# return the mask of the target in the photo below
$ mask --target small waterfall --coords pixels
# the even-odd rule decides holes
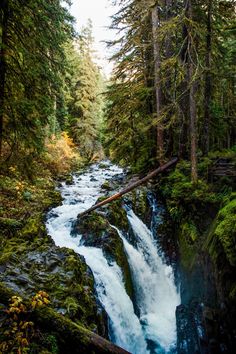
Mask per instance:
[[[165,353],[169,351],[174,347],[176,340],[176,332],[175,311],[176,307],[180,302],[180,298],[175,285],[173,271],[171,267],[166,265],[158,254],[156,244],[152,233],[142,221],[130,210],[127,214],[129,222],[136,237],[136,248],[128,242],[120,232],[119,233],[123,240],[128,259],[130,265],[133,282],[135,289],[135,296],[136,304],[139,310],[141,323],[143,328],[145,338],[151,345],[153,353]]]
[[[58,246],[71,248],[85,257],[86,262],[93,272],[97,294],[109,317],[109,334],[112,341],[134,354],[157,354],[172,353],[171,349],[176,340],[176,330],[175,309],[180,302],[179,296],[174,283],[172,268],[164,264],[157,251],[157,246],[152,233],[140,219],[136,216],[132,210],[127,211],[127,216],[136,239],[135,246],[130,243],[120,231],[116,229],[123,241],[131,271],[135,294],[135,306],[138,310],[138,314],[135,313],[133,304],[126,292],[121,270],[116,263],[107,261],[101,249],[80,245],[81,235],[71,237],[72,224],[79,213],[92,206],[101,194],[101,184],[115,176],[123,172],[119,167],[107,163],[107,169],[100,169],[96,164],[91,167],[89,171],[79,176],[75,176],[72,185],[63,184],[60,190],[64,199],[63,205],[53,209],[48,215],[47,226],[48,231]]]
[[[107,261],[103,254],[101,249],[99,249],[88,247],[79,247],[78,252],[84,256],[87,263],[93,272],[95,280],[97,293],[100,301],[103,305],[109,317],[109,331],[110,337],[113,342],[134,354],[149,353],[146,348],[147,346],[142,331],[142,327],[138,318],[134,312],[133,304],[126,292],[123,279],[122,271],[115,262],[109,263]]]

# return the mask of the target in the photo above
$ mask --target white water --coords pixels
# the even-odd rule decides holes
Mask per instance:
[[[89,171],[78,177],[74,177],[73,182],[70,186],[63,184],[60,190],[64,199],[63,205],[53,209],[48,216],[47,227],[48,231],[58,246],[71,248],[85,257],[86,262],[92,270],[95,280],[97,294],[109,317],[109,324],[110,336],[115,343],[134,354],[161,353],[169,353],[176,340],[175,308],[181,302],[174,283],[172,268],[164,264],[157,252],[157,248],[151,232],[132,211],[128,211],[128,218],[137,240],[136,248],[128,242],[118,229],[117,230],[123,241],[132,274],[132,279],[134,284],[136,305],[139,309],[140,318],[135,313],[133,304],[126,292],[121,270],[115,262],[109,264],[99,248],[80,246],[81,236],[71,237],[71,227],[78,214],[92,206],[96,202],[97,198],[103,194],[100,188],[104,182],[121,173],[122,169],[107,162],[107,169],[100,169],[96,164],[91,167]],[[152,342],[152,349],[147,349],[147,339]]]

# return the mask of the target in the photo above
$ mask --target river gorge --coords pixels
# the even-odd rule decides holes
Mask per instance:
[[[118,177],[122,177],[124,173],[122,169],[105,161],[100,168],[98,164],[93,165],[84,173],[73,176],[73,182],[69,185],[63,182],[59,189],[63,198],[63,204],[51,210],[48,215],[47,222],[47,229],[57,246],[70,248],[84,257],[94,276],[96,293],[100,302],[107,313],[108,319],[109,338],[116,344],[134,354],[174,353],[176,346],[176,323],[175,314],[176,308],[180,303],[180,295],[175,281],[172,267],[165,262],[165,257],[152,230],[152,224],[157,222],[161,223],[161,209],[155,199],[149,198],[151,212],[155,218],[151,215],[150,230],[131,208],[131,205],[125,204],[125,212],[129,226],[130,232],[126,233],[117,225],[109,225],[122,241],[125,255],[127,259],[131,278],[133,295],[131,298],[126,290],[122,266],[118,265],[115,260],[105,256],[101,247],[92,247],[86,244],[86,235],[73,232],[74,224],[79,214],[93,205],[99,197],[103,196],[104,192],[101,188],[105,182]]]

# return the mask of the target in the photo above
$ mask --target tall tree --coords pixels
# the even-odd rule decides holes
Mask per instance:
[[[213,0],[208,0],[207,2],[206,35],[206,43],[205,66],[205,71],[206,69],[205,78],[205,89],[204,110],[203,133],[203,146],[204,154],[208,155],[209,149],[210,128],[211,116],[211,108],[210,108],[212,92],[212,77],[211,73],[212,39],[212,5]]]
[[[100,150],[100,145],[99,136],[101,123],[103,112],[102,79],[102,76],[98,67],[93,58],[92,24],[89,22],[87,27],[86,27],[81,30],[80,37],[68,50],[68,58],[71,64],[72,73],[70,79],[70,96],[68,101],[69,123],[69,131],[75,143],[79,146],[81,155],[90,161],[94,154]]]
[[[65,65],[65,60],[63,44],[72,34],[72,19],[67,10],[59,0],[48,1],[44,0],[5,0],[1,3],[0,24],[1,50],[0,69],[0,139],[1,151],[4,146],[6,154],[16,154],[23,149],[30,151],[39,151],[43,147],[45,131],[49,116],[55,111],[55,98],[60,87]]]
[[[0,6],[1,22],[0,21],[1,33],[1,37],[0,58],[0,158],[2,154],[3,133],[3,129],[4,109],[5,88],[6,74],[6,49],[8,46],[8,29],[9,15],[10,17],[9,10],[9,5],[7,0],[3,0]]]
[[[155,112],[157,117],[157,157],[161,164],[163,161],[164,148],[163,133],[163,125],[161,119],[161,112],[162,104],[161,99],[162,95],[161,88],[160,72],[161,64],[161,55],[160,42],[158,36],[158,29],[161,25],[161,21],[159,12],[159,8],[156,3],[151,10],[152,22],[153,43],[154,57],[154,80],[155,98],[156,108]]]
[[[174,154],[190,160],[192,168],[192,181],[197,182],[197,152],[205,154],[211,149],[219,149],[232,146],[234,142],[235,128],[233,94],[235,65],[232,60],[235,54],[233,37],[234,33],[235,9],[233,1],[213,0],[195,2],[191,0],[178,1],[168,0],[163,1],[149,0],[122,0],[117,2],[121,9],[113,16],[112,27],[117,30],[120,36],[113,44],[116,50],[113,58],[116,62],[108,95],[109,101],[107,117],[108,134],[107,145],[113,158],[124,163],[132,164],[138,169],[151,165],[156,162],[156,150],[162,151],[163,159]],[[112,133],[116,139],[112,141]]]
[[[190,118],[189,116],[190,121],[189,125],[190,129],[190,136],[191,148],[190,152],[191,168],[191,176],[192,182],[196,183],[198,178],[197,167],[197,119],[196,96],[197,90],[196,73],[195,68],[197,64],[193,61],[196,57],[195,53],[196,49],[194,41],[194,34],[191,30],[191,24],[193,20],[193,11],[192,0],[186,0],[186,16],[188,20],[188,25],[187,29],[188,35],[187,39],[188,47],[188,82],[190,87],[189,90],[189,108]]]

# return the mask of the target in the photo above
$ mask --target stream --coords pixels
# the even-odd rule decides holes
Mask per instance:
[[[115,262],[107,261],[101,249],[93,247],[83,246],[81,242],[82,235],[71,236],[72,225],[78,214],[86,210],[94,204],[98,198],[104,194],[101,187],[103,183],[114,177],[123,174],[123,169],[105,160],[101,169],[96,163],[82,174],[73,176],[73,182],[70,186],[63,183],[59,189],[64,200],[62,205],[51,210],[48,214],[46,227],[57,246],[70,248],[84,257],[94,276],[97,295],[108,316],[109,337],[111,341],[134,354],[165,354],[176,353],[176,324],[175,311],[180,302],[180,296],[175,285],[173,270],[163,260],[163,256],[160,252],[160,248],[152,232],[131,209],[127,208],[127,217],[136,239],[134,246],[117,227],[113,226],[122,240],[130,267],[135,296],[135,305],[126,292],[121,268]]]

